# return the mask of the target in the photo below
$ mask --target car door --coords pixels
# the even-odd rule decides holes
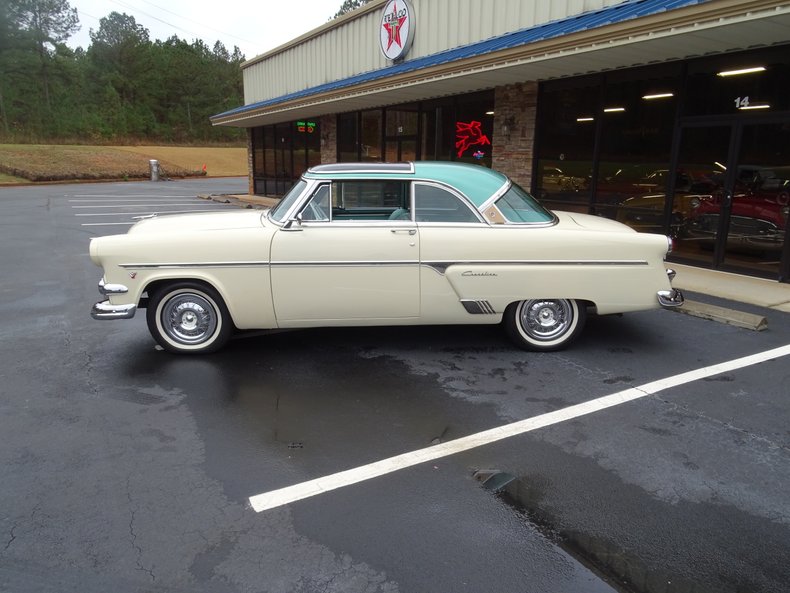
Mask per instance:
[[[279,327],[294,327],[331,324],[338,325],[360,325],[416,318],[420,313],[419,268],[419,233],[410,213],[410,191],[408,182],[387,182],[372,180],[352,181],[319,184],[294,223],[278,230],[272,240],[271,257],[272,294]]]

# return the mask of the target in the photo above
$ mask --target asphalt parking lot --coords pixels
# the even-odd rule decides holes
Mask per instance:
[[[141,315],[129,321],[95,322],[88,314],[101,272],[86,257],[89,237],[125,231],[140,216],[155,212],[233,209],[240,205],[198,199],[198,193],[244,193],[247,179],[206,179],[174,182],[60,185],[0,189],[2,251],[0,447],[0,591],[381,592],[507,591],[544,592],[783,592],[790,581],[790,509],[787,494],[790,483],[790,314],[693,294],[693,298],[765,316],[769,329],[758,332],[664,310],[591,319],[583,336],[570,350],[545,355],[515,351],[498,327],[387,328],[295,331],[237,339],[217,355],[179,358],[156,349]]]

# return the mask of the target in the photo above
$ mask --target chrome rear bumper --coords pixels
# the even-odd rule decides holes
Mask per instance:
[[[669,290],[662,290],[657,292],[658,303],[663,307],[672,308],[676,308],[682,306],[684,302],[684,296],[680,290],[673,288]]]

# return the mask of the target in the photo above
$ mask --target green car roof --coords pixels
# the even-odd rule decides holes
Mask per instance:
[[[416,161],[407,163],[342,163],[316,166],[308,170],[303,176],[307,179],[392,179],[437,181],[451,186],[464,194],[478,208],[502,188],[509,180],[504,174],[480,165],[440,161]]]

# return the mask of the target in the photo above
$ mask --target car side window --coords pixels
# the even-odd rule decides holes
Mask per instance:
[[[411,220],[409,192],[409,185],[408,181],[388,180],[346,180],[332,182],[332,221],[366,221]]]
[[[417,221],[432,222],[473,223],[480,222],[479,217],[462,198],[447,189],[433,184],[417,183],[415,187],[415,212]]]
[[[330,187],[327,183],[318,187],[301,211],[300,215],[302,221],[329,221],[330,211]]]

